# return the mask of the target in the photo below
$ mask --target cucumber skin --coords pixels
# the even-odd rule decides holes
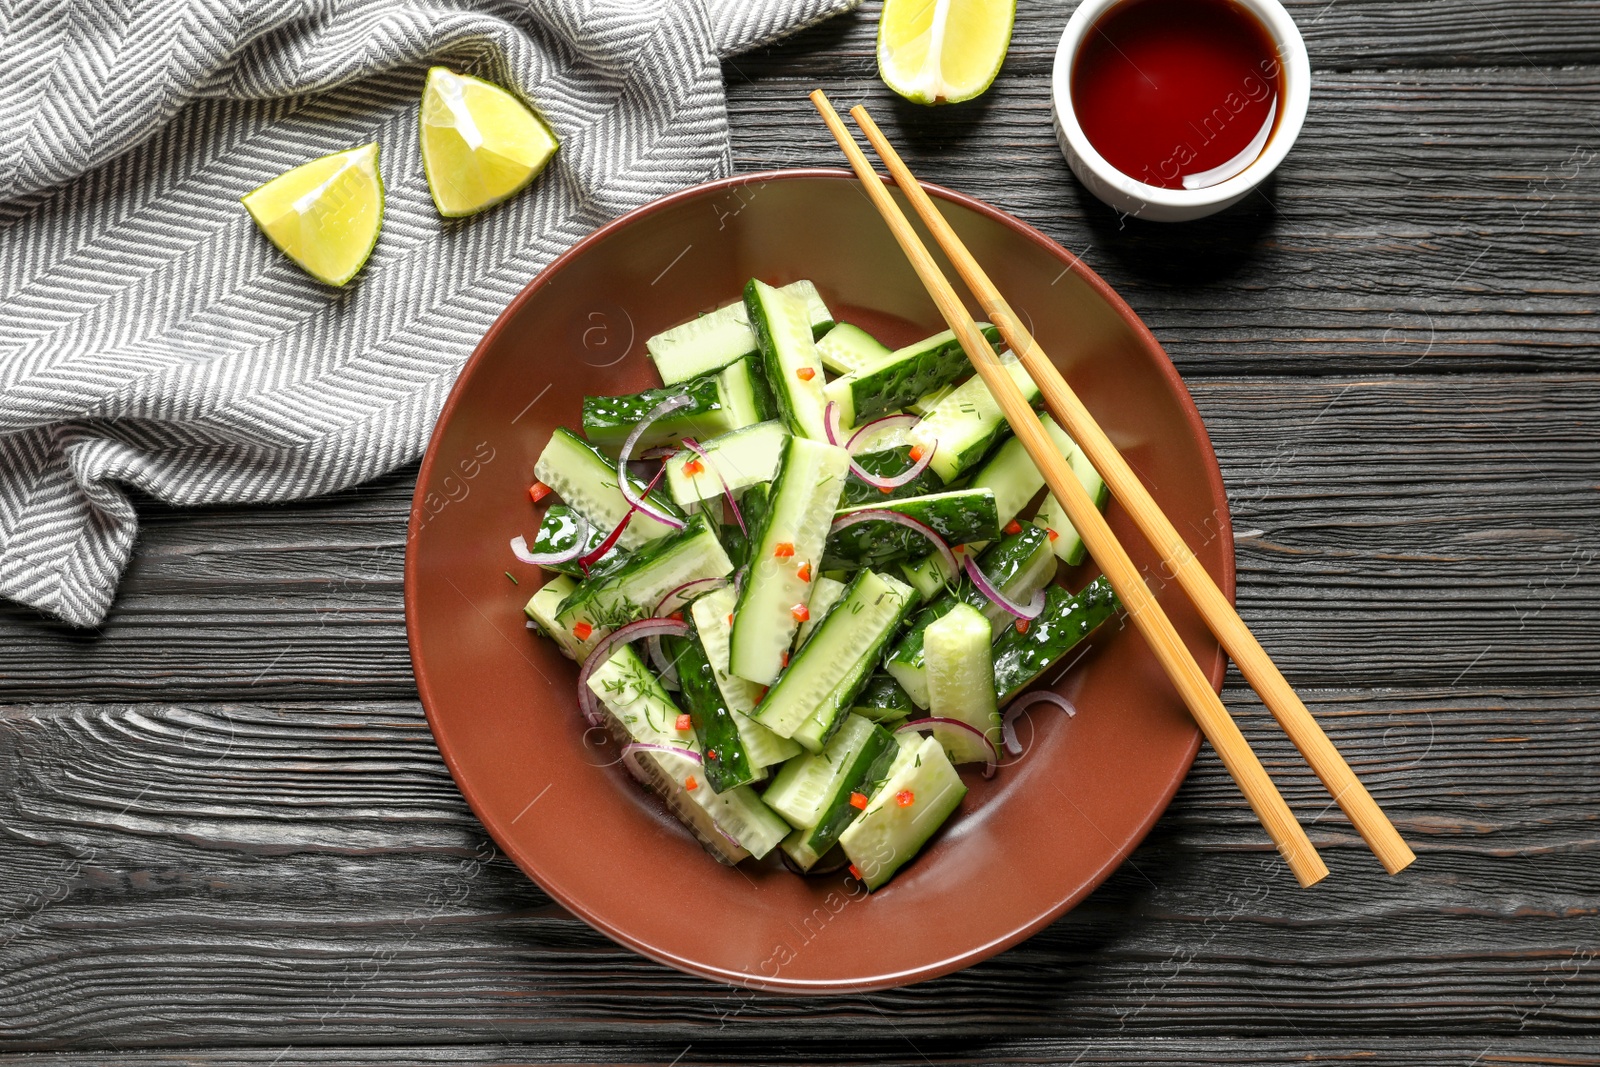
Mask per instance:
[[[577,512],[568,506],[559,504],[548,508],[541,522],[533,548],[534,553],[553,553],[570,548],[577,539]],[[604,574],[627,558],[629,553],[618,545],[614,545],[590,570],[589,574]],[[540,564],[545,570],[578,578],[588,577],[575,558],[564,562]],[[607,532],[591,523],[588,527],[588,537],[584,545],[584,554],[590,552],[606,539]]]
[[[1120,610],[1120,602],[1105,577],[1101,576],[1079,593],[1073,595],[1057,585],[1047,589],[1047,603],[1040,617],[1032,621],[1026,633],[1018,632],[1013,626],[1004,630],[992,649],[997,701],[1004,705],[1051,667],[1067,652]]]
[[[681,704],[690,716],[700,748],[707,781],[713,790],[720,793],[757,780],[756,771],[751,767],[736,723],[724,700],[713,669],[697,637],[692,634],[687,638],[662,637],[663,652],[676,664],[683,699]]]
[[[943,331],[951,335],[947,341],[926,349],[920,347],[944,335],[938,334],[900,350],[906,357],[875,369],[850,375],[842,379],[840,388],[849,390],[853,425],[858,424],[880,413],[902,407],[939,388],[971,373],[972,366],[960,342],[951,331]],[[983,323],[978,326],[994,350],[998,352],[1001,342],[999,330],[992,325]]]
[[[743,567],[748,563],[753,538],[758,536],[761,523],[765,515],[769,497],[769,485],[764,483],[747,488],[737,505],[744,520],[744,529],[727,515],[720,529],[721,541],[736,570]]]
[[[876,722],[888,722],[909,717],[916,709],[910,698],[896,680],[889,674],[879,671],[869,677],[866,684],[856,696],[851,712]]]
[[[961,495],[927,495],[896,500],[878,506],[915,518],[931,528],[948,542],[956,544],[997,539],[1000,533],[994,495],[986,490],[974,491],[950,491]],[[830,534],[824,553],[823,566],[879,566],[899,559],[924,557],[933,551],[926,538],[917,532],[884,520],[863,522]]]
[[[690,406],[669,413],[650,427],[634,446],[640,450],[678,442],[684,437],[711,437],[735,428],[725,425],[729,417],[722,394],[721,382],[715,374],[632,394],[588,396],[583,397],[581,422],[585,438],[599,447],[619,448],[635,427],[659,404],[674,397],[686,395],[693,401]]]
[[[940,492],[946,488],[939,476],[929,467],[903,486],[897,487],[886,493],[861,479],[852,471],[846,481],[839,507],[876,506],[890,501]],[[860,453],[853,457],[856,463],[871,474],[890,477],[900,474],[912,465],[905,447]]]

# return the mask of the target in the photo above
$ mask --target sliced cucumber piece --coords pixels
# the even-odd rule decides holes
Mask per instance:
[[[703,776],[699,764],[688,758],[671,752],[643,751],[633,757],[634,766],[648,788],[662,799],[668,811],[689,829],[704,849],[719,861],[731,867],[751,855],[747,849],[724,836],[712,811],[698,801],[697,792],[711,793],[710,787],[700,780]],[[694,791],[687,787],[692,781],[696,787]]]
[[[562,601],[573,592],[577,584],[573,578],[562,574],[555,574],[546,580],[524,607],[525,614],[537,625],[541,632],[556,642],[565,654],[581,664],[604,634],[592,633],[587,640],[581,640],[567,627],[558,622],[556,616]]]
[[[891,734],[881,726],[873,725],[867,742],[853,761],[841,758],[840,762],[849,764],[848,772],[832,795],[821,805],[814,826],[797,828],[783,843],[784,850],[796,865],[807,871],[838,842],[838,838],[864,807],[870,795],[887,775],[899,751],[899,746]],[[809,758],[828,758],[829,750]]]
[[[565,505],[557,504],[549,507],[542,518],[532,550],[540,554],[553,554],[569,550],[583,537],[582,551],[585,555],[597,548],[606,538],[608,532],[584,520],[577,511]],[[565,562],[540,564],[544,570],[575,577],[584,577],[584,572],[576,557]],[[603,572],[618,564],[628,556],[627,552],[614,545],[592,567]]]
[[[957,387],[952,383],[931,391],[906,405],[906,410],[914,415],[925,416]]]
[[[995,495],[999,523],[1003,526],[1018,516],[1044,486],[1044,479],[1020,439],[1010,435],[976,471],[969,486],[989,488]],[[1050,415],[1046,414],[1039,419],[1065,460],[1069,460],[1077,451],[1076,446]]]
[[[763,795],[768,806],[781,815],[794,827],[810,829],[818,825],[841,797],[847,802],[849,792],[867,781],[867,774],[882,754],[897,749],[893,737],[887,730],[863,718],[849,715],[822,752],[800,756],[786,763],[776,774]]]
[[[965,723],[998,745],[1001,739],[1001,718],[995,695],[994,669],[991,654],[992,631],[989,619],[971,605],[959,603],[927,626],[923,634],[930,712],[935,717],[952,719]]]
[[[674,500],[685,507],[701,501],[722,499],[725,486],[736,498],[752,485],[769,482],[775,473],[779,457],[789,432],[781,421],[769,420],[745,427],[698,443],[706,455],[702,457],[686,447],[665,460],[665,480]]]
[[[998,748],[981,733],[961,721],[939,718],[925,718],[908,721],[896,729],[897,738],[911,734],[931,736],[938,741],[952,764],[958,766],[971,763],[990,764],[998,760]]]
[[[1055,555],[1069,566],[1078,566],[1088,555],[1080,533],[1067,517],[1066,510],[1052,492],[1047,494],[1036,515],[1035,522],[1058,534],[1053,540]],[[1068,461],[1072,471],[1100,511],[1104,512],[1109,502],[1109,489],[1082,451],[1075,450]]]
[[[890,674],[880,672],[872,675],[855,698],[851,713],[882,723],[892,723],[909,717],[916,709],[908,694]]]
[[[742,299],[648,338],[646,348],[664,383],[671,384],[697,377],[720,369],[740,359],[758,354],[759,348]],[[782,287],[782,291],[802,301],[815,336],[821,336],[832,327],[832,316],[813,284],[808,281],[799,281]]]
[[[1001,704],[1007,703],[1064,657],[1066,653],[1117,612],[1121,604],[1104,576],[1098,578],[1078,594],[1070,594],[1059,586],[1048,587],[1046,606],[1041,616],[1031,622],[1024,633],[1011,628],[1004,629],[992,649],[996,697]]]
[[[657,419],[641,434],[635,445],[636,453],[652,447],[675,444],[685,437],[710,438],[759,422],[765,416],[751,378],[753,360],[746,359],[735,363],[717,373],[634,394],[584,396],[582,404],[582,428],[589,442],[614,454],[649,413],[665,401],[686,396],[690,403]]]
[[[787,442],[759,529],[753,532],[749,568],[736,611],[730,646],[730,663],[734,674],[760,684],[771,686],[782,669],[798,626],[810,593],[810,577],[818,573],[827,532],[848,468],[848,455],[843,448],[793,436]]]
[[[910,604],[911,590],[903,583],[874,571],[862,570],[857,574],[843,599],[828,615],[806,646],[800,650],[766,695],[754,714],[760,722],[783,736],[791,737],[812,752],[819,751],[877,662],[879,652],[900,624]]]
[[[929,468],[925,469],[904,485],[886,491],[863,480],[852,470],[847,481],[841,500],[841,507],[878,506],[889,501],[940,492],[944,487],[943,480]],[[904,445],[879,450],[859,453],[854,456],[856,464],[871,474],[889,477],[899,475],[913,465]]]
[[[637,619],[648,618],[667,593],[689,581],[730,575],[733,568],[714,528],[703,514],[692,517],[684,530],[646,545],[614,570],[581,582],[562,604],[556,618],[569,628],[585,622],[597,630],[610,630]]]
[[[807,640],[830,610],[837,604],[847,591],[847,583],[823,576],[819,576],[814,579],[808,606],[808,617],[800,624],[795,637],[795,649],[803,648]]]
[[[676,729],[680,708],[630,645],[622,644],[591,672],[587,684],[609,714],[611,731],[618,741],[682,747],[699,753],[693,727],[682,730]]]
[[[738,725],[719,687],[714,670],[699,639],[692,632],[688,638],[662,637],[663,652],[675,666],[681,690],[681,705],[689,714],[702,756],[706,779],[718,793],[756,780],[760,769],[749,761]]]
[[[903,577],[917,592],[921,602],[925,603],[935,599],[949,591],[959,572],[951,568],[942,554],[936,552],[917,562],[903,561],[898,565]]]
[[[980,377],[974,376],[961,384],[942,400],[911,430],[910,437],[913,443],[925,449],[936,448],[930,466],[948,485],[980,462],[1006,426],[1001,409]],[[1040,392],[1020,363],[1008,356],[1001,362],[1029,402],[1036,403]]]
[[[709,812],[719,830],[736,841],[756,859],[763,858],[782,842],[791,829],[748,784],[721,793],[705,785],[690,793],[695,802]]]
[[[557,427],[535,466],[535,477],[556,492],[564,503],[578,511],[593,525],[608,533],[630,513],[631,507],[619,488],[616,462],[566,428]],[[641,513],[634,513],[616,543],[624,549],[634,550],[653,540],[669,536],[676,530]],[[682,518],[682,511],[660,490],[652,492],[647,499],[661,511]],[[637,494],[644,495],[645,484],[633,477],[632,484]]]
[[[766,381],[775,398],[780,414],[793,433],[821,442],[827,441],[825,422],[824,376],[805,305],[794,297],[753,278],[745,289],[745,303],[750,322],[758,341]]]
[[[967,790],[936,738],[931,737],[901,747],[887,778],[864,810],[840,836],[840,843],[863,884],[871,891],[880,887],[917,852],[956,809]]]
[[[731,587],[724,586],[695,599],[689,607],[697,635],[712,667],[717,684],[737,726],[747,759],[753,768],[766,768],[798,755],[802,750],[798,743],[779,736],[749,717],[765,692],[765,687],[730,674],[728,644],[736,595]]]
[[[854,425],[883,412],[902,407],[937,389],[972,373],[973,368],[953,331],[947,330],[888,354],[874,362],[830,382],[825,391],[827,400],[838,403],[842,425]],[[998,346],[999,331],[991,325],[982,322],[979,326],[992,346]]]
[[[835,373],[846,374],[888,356],[891,350],[862,329],[849,323],[840,322],[836,324],[816,342],[819,355],[825,367]]]
[[[961,489],[891,501],[877,505],[843,509],[836,514],[836,519],[876,508],[908,516],[931,528],[949,544],[963,544],[970,541],[995,539],[999,534],[994,494],[987,489]],[[919,558],[933,551],[933,547],[923,534],[885,519],[873,519],[835,530],[828,535],[824,559],[825,566],[879,566],[899,559]]]

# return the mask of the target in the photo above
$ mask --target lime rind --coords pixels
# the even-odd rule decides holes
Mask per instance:
[[[378,168],[380,145],[375,141],[308,161],[275,177],[239,199],[253,220],[275,247],[319,282],[336,287],[343,287],[361,271],[372,255],[381,232],[385,209],[385,189]],[[358,210],[370,203],[373,210],[370,225],[355,217],[365,231],[355,244],[323,227],[338,222],[337,213],[354,203]],[[337,160],[343,163],[302,191],[296,184],[313,181],[322,166]],[[352,177],[371,181],[368,187],[341,184]]]
[[[559,147],[559,140],[544,119],[506,89],[484,80],[437,66],[430,68],[421,101],[418,132],[425,177],[438,214],[451,219],[475,215],[517,195],[537,178]],[[500,109],[497,116],[476,115],[465,91],[468,87],[477,93],[480,107]],[[480,124],[484,118],[498,118],[496,125],[525,124],[523,130],[484,130]],[[513,181],[491,191],[484,178],[520,172]],[[429,139],[449,136],[448,130],[461,142],[455,146]],[[458,158],[444,158],[453,152]]]

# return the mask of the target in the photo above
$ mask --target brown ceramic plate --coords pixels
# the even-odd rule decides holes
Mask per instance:
[[[615,940],[663,963],[709,978],[761,988],[820,993],[891,987],[951,972],[1016,944],[1081,900],[1127,856],[1167,805],[1195,755],[1199,735],[1158,665],[1135,633],[1109,622],[1057,686],[1080,710],[1074,719],[1041,705],[1019,730],[1029,750],[990,782],[967,772],[971,792],[927,850],[871,898],[843,874],[806,879],[750,861],[733,870],[718,864],[614,763],[615,751],[585,733],[576,709],[574,665],[525,627],[521,607],[538,586],[540,572],[513,559],[507,542],[537,529],[527,492],[536,458],[556,425],[577,426],[584,393],[626,393],[659,384],[643,349],[649,335],[737,298],[747,278],[814,281],[837,316],[899,346],[945,326],[853,178],[834,171],[789,171],[717,181],[654,202],[594,232],[536,277],[503,313],[470,358],[444,408],[422,466],[412,511],[405,591],[410,650],[431,728],[459,788],[501,848],[557,901]],[[1159,345],[1125,304],[1070,253],[1020,221],[972,198],[934,189],[956,230],[1017,307],[1226,592],[1233,591],[1233,544],[1223,484],[1205,430],[1183,385]],[[1216,685],[1225,663],[1188,601],[1168,589],[1161,600]],[[1159,563],[1114,503],[1110,523],[1159,588]],[[1065,577],[1074,589],[1093,577],[1092,564]]]

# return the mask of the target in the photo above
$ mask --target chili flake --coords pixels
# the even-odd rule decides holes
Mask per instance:
[[[692,723],[691,716],[686,713],[681,713],[676,717],[675,724],[676,731],[686,731],[692,728]]]
[[[1015,519],[1013,519],[1004,527],[1005,533],[1015,535],[1021,531],[1021,523]]]
[[[1026,633],[1029,627],[1029,620],[1025,619],[1017,619],[1014,624],[1015,628],[1018,633]]]
[[[913,445],[909,449],[908,456],[914,462],[920,461],[922,457],[923,452],[920,446]]]
[[[811,381],[815,376],[816,372],[814,368],[810,367],[802,367],[796,370],[796,376],[803,381]]]
[[[692,477],[704,472],[704,464],[698,459],[690,459],[684,464],[683,469],[684,475]]]
[[[792,557],[795,553],[795,547],[793,543],[787,542],[780,542],[775,545],[774,554],[775,558],[787,558]]]
[[[691,775],[687,777],[684,784],[686,789],[692,791],[698,788],[698,783],[695,777]]]
[[[810,582],[812,579],[812,565],[808,562],[802,564],[797,572],[797,576],[804,582]]]
[[[810,619],[810,615],[809,610],[807,605],[797,603],[791,607],[791,614],[797,622],[804,622]]]
[[[587,640],[593,632],[593,627],[587,622],[580,621],[574,625],[572,631],[574,635],[578,640],[583,641]]]
[[[539,481],[535,481],[529,488],[528,493],[532,502],[536,503],[540,502],[553,491],[551,487]]]
[[[865,809],[868,804],[868,799],[865,794],[858,792],[852,792],[849,801],[852,807],[859,809]]]
[[[898,806],[905,807],[912,805],[915,799],[914,791],[908,789],[902,789],[895,794],[895,799]]]
[[[1056,541],[1059,537],[1058,532],[1052,528],[1047,528],[1048,539],[1052,542]]]

